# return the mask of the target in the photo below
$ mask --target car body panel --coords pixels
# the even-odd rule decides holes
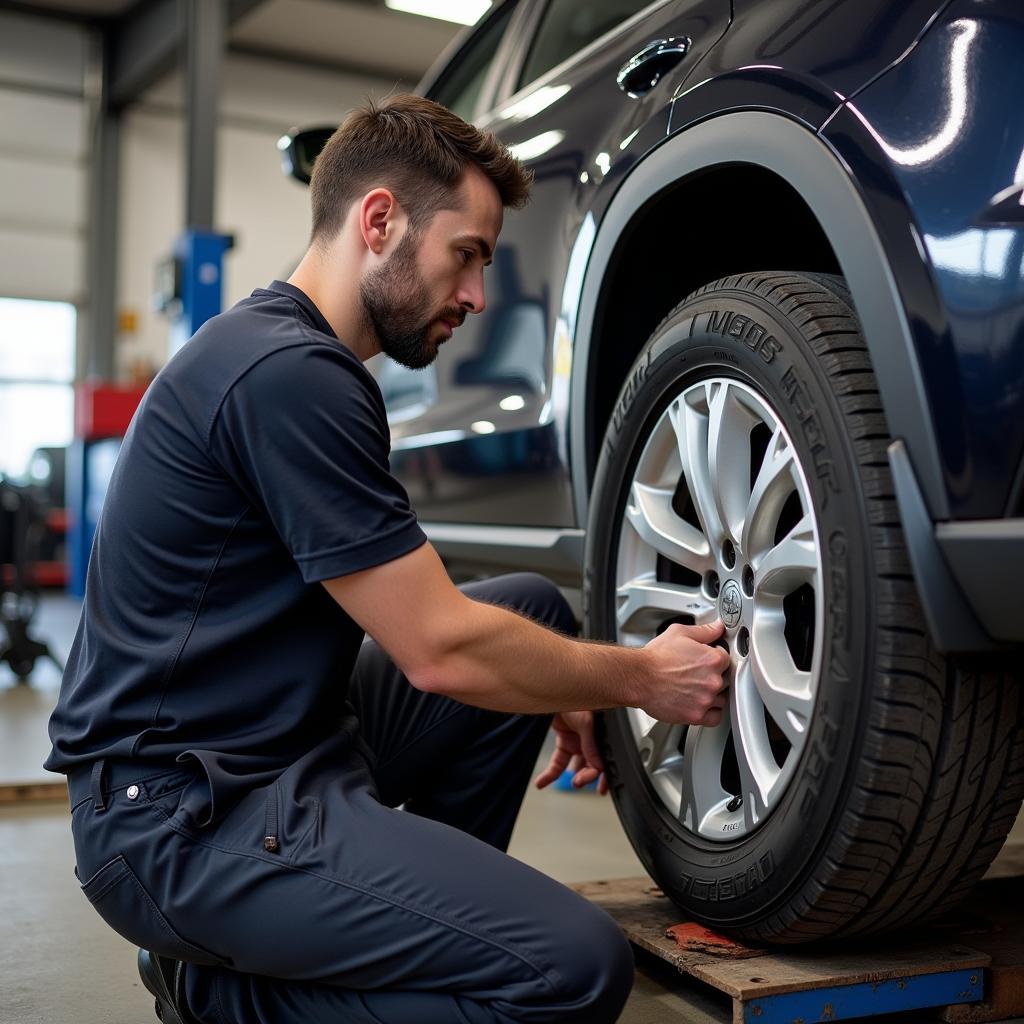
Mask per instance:
[[[980,650],[1024,638],[1024,629],[1000,597],[1024,552],[1024,178],[1024,127],[1014,107],[1024,81],[1024,14],[1009,0],[909,0],[900,4],[857,4],[835,0],[659,0],[522,89],[516,85],[547,0],[520,0],[476,103],[477,123],[496,132],[537,174],[533,201],[524,211],[508,212],[488,283],[489,307],[465,323],[426,372],[378,368],[393,433],[393,468],[407,487],[425,528],[449,563],[488,569],[529,568],[547,572],[563,583],[578,582],[592,471],[600,436],[591,401],[601,364],[589,357],[609,280],[645,206],[705,173],[747,166],[770,172],[793,189],[824,233],[824,250],[849,284],[865,333],[893,440],[889,453],[897,501],[931,633],[942,649]],[[652,40],[689,37],[687,56],[642,97],[630,99],[614,83],[624,62]],[[470,30],[431,71],[419,89],[429,95],[475,38]]]
[[[949,512],[931,507],[936,518],[971,519],[1001,516],[1010,512],[1011,490],[1024,454],[1024,209],[1019,201],[1024,180],[1024,124],[1019,115],[1019,97],[1024,91],[1024,12],[1017,4],[960,1],[950,5],[912,54],[858,95],[824,133],[850,162],[866,193],[884,173],[892,182],[867,198],[880,224],[893,216],[895,202],[906,208],[900,217],[912,226],[917,249],[891,247],[890,253],[914,330],[914,340],[930,406],[929,426],[936,436]],[[931,279],[929,288],[920,279],[923,270]]]
[[[416,411],[407,416],[392,402],[393,471],[402,479],[423,522],[480,523],[536,527],[576,527],[568,463],[567,421],[569,337],[559,319],[563,291],[575,243],[589,217],[592,222],[628,172],[667,133],[672,95],[729,24],[729,0],[677,0],[650,6],[587,49],[510,96],[480,122],[517,153],[536,174],[532,200],[523,211],[508,212],[487,281],[488,305],[482,315],[469,317],[423,376],[421,394],[407,393],[404,406]],[[633,99],[620,90],[615,81],[621,65],[654,39],[684,35],[692,41],[687,54],[644,96]]]

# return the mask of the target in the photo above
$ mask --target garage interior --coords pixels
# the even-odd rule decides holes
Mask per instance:
[[[172,327],[153,301],[172,248],[186,225],[224,232],[233,240],[223,266],[223,308],[274,278],[285,279],[308,243],[309,191],[281,172],[277,141],[295,126],[335,124],[365,97],[410,90],[463,27],[457,23],[410,13],[382,0],[224,0],[222,23],[211,17],[212,4],[195,0],[0,0],[0,357],[1,475],[19,476],[36,449],[58,449],[72,442],[74,386],[88,380],[116,381],[127,390],[142,389],[168,358]],[[26,683],[0,665],[0,1024],[126,1024],[153,1019],[153,1000],[138,978],[134,948],[102,923],[79,892],[64,783],[40,767],[49,749],[46,727],[80,615],[81,600],[64,592],[76,570],[65,518],[50,520],[61,544],[47,558],[42,596],[30,630],[54,655],[36,662]],[[528,792],[509,853],[568,885],[636,878],[645,874],[617,819],[611,800],[592,792],[555,788]],[[621,1019],[624,1024],[732,1020],[732,1004],[720,992],[682,974],[660,955],[638,949],[637,983]],[[2,347],[13,334],[15,310],[5,300],[25,300],[59,316],[64,333],[37,361],[22,365]],[[1007,901],[1024,893],[1024,816],[987,875]],[[883,1020],[937,1020],[935,1012],[910,1011]],[[955,942],[973,945],[967,928]],[[1024,967],[1013,982],[1024,992]],[[188,18],[203,31],[190,36]]]

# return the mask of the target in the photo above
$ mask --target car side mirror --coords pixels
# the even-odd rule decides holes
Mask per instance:
[[[285,173],[306,185],[310,183],[314,163],[326,143],[335,131],[335,127],[317,127],[303,130],[293,129],[280,138],[277,145],[282,157],[282,167]]]

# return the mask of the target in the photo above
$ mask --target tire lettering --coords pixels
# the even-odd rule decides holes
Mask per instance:
[[[620,398],[613,413],[611,425],[612,429],[606,439],[606,448],[609,454],[614,451],[615,446],[611,434],[617,435],[620,431],[627,412],[648,375],[651,361],[651,350],[648,349],[643,362],[639,364],[627,380]]]
[[[838,746],[839,732],[837,724],[830,719],[826,703],[819,710],[817,716],[817,733],[811,744],[804,771],[806,787],[799,805],[799,815],[806,821],[810,821],[821,798],[821,784],[834,757]]]
[[[717,879],[704,879],[684,874],[680,876],[682,892],[687,896],[703,902],[725,902],[749,894],[764,884],[774,871],[773,856],[769,850],[752,865],[746,869],[733,875]]]
[[[753,352],[758,354],[766,364],[770,364],[782,348],[778,340],[763,326],[747,316],[724,311],[709,311],[706,331],[726,337],[731,337],[740,341]]]
[[[846,614],[847,600],[848,576],[846,560],[847,546],[845,535],[842,531],[836,531],[830,536],[828,544],[831,561],[829,584],[828,608],[831,627],[832,657],[831,662],[835,664],[839,655],[837,647],[848,649],[849,645]],[[840,673],[845,677],[845,666],[840,665]]]
[[[834,464],[821,426],[819,417],[808,395],[806,387],[797,377],[791,366],[784,372],[781,382],[784,391],[795,414],[800,422],[804,437],[810,448],[816,475],[833,493],[840,494],[840,488],[836,479]],[[823,504],[827,507],[827,493]]]

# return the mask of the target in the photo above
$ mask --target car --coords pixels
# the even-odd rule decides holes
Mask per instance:
[[[749,942],[785,944],[869,934],[932,919],[953,908],[984,874],[1016,819],[1024,793],[1021,656],[1024,622],[1016,597],[1024,572],[1024,126],[1015,105],[1024,83],[1024,14],[1011,0],[907,0],[901,4],[812,0],[515,0],[498,4],[443,55],[417,89],[495,134],[536,173],[532,203],[505,218],[482,316],[470,318],[427,371],[379,366],[393,437],[392,467],[453,574],[532,568],[579,592],[585,636],[639,647],[671,624],[723,620],[732,664],[725,720],[717,728],[658,723],[636,708],[605,712],[601,732],[608,779],[619,816],[640,860],[687,916]],[[290,171],[304,180],[330,128],[293,133],[284,149]]]

